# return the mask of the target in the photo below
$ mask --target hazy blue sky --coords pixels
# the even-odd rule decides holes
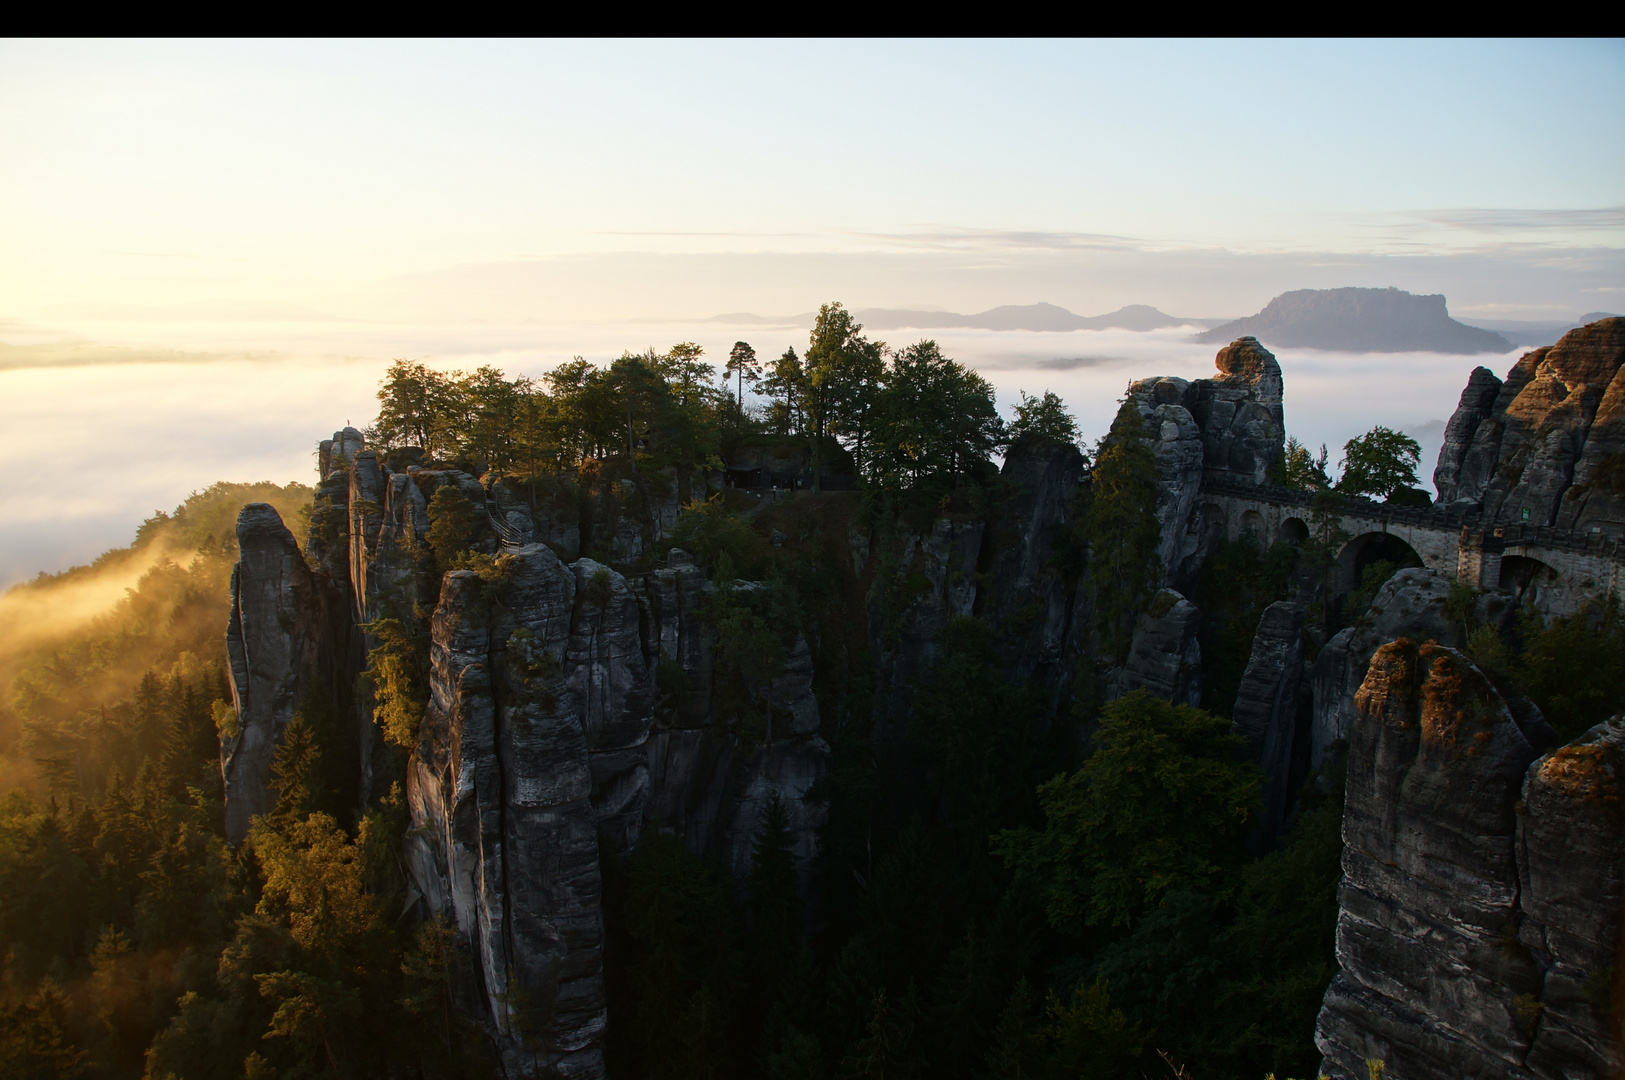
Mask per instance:
[[[312,480],[311,446],[345,421],[368,422],[377,381],[392,356],[536,374],[573,353],[604,361],[622,351],[694,339],[717,357],[741,334],[769,354],[805,335],[692,322],[721,312],[800,313],[824,303],[965,310],[1047,301],[1090,315],[1141,302],[1184,317],[1247,315],[1289,288],[1388,285],[1445,296],[1461,318],[1562,318],[1625,307],[1625,46],[1620,42],[933,42],[6,42],[0,43],[0,454],[13,480],[0,494],[0,585],[128,542],[136,522],[216,480]],[[1185,335],[1084,334],[941,334],[945,349],[989,373],[1007,410],[1016,390],[1057,389],[1095,438],[1129,377],[1208,372],[1213,351]],[[1510,366],[1508,357],[1354,357],[1283,349],[1291,432],[1333,446],[1375,422],[1437,432],[1474,363]]]
[[[537,318],[694,316],[779,302],[775,254],[888,255],[886,284],[864,280],[865,261],[854,263],[855,306],[1053,301],[1093,311],[1123,298],[1067,280],[1085,270],[1110,283],[1120,262],[1162,272],[1136,299],[1193,314],[1241,314],[1273,296],[1275,281],[1212,272],[1216,255],[1256,266],[1301,255],[1360,254],[1377,265],[1346,284],[1382,284],[1411,266],[1439,264],[1440,292],[1464,264],[1491,283],[1455,288],[1452,304],[1515,316],[1603,308],[1625,262],[1625,46],[1618,41],[1470,42],[237,42],[11,42],[0,46],[0,317],[65,320],[132,313],[258,318],[310,312],[375,319],[413,318],[432,295],[450,318],[512,318],[478,294],[518,288],[522,309]],[[638,253],[722,255],[679,272],[676,291],[638,267]],[[795,288],[840,288],[846,277],[796,270]]]

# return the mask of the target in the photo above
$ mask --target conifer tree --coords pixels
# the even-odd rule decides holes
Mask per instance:
[[[752,977],[757,989],[756,1001],[763,1007],[778,997],[778,985],[800,948],[802,932],[802,906],[788,813],[781,794],[776,790],[768,797],[761,826],[754,838],[751,869],[747,881],[750,928],[748,945]]]

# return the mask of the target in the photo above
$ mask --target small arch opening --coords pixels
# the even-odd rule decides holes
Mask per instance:
[[[1252,536],[1262,542],[1264,535],[1264,519],[1262,514],[1255,510],[1247,510],[1242,515],[1241,526],[1243,534]]]
[[[1338,584],[1334,600],[1342,618],[1351,619],[1363,614],[1380,587],[1399,570],[1423,566],[1424,562],[1416,551],[1405,541],[1389,533],[1374,532],[1358,536],[1348,542],[1338,556]]]
[[[1532,557],[1520,555],[1506,555],[1501,560],[1498,588],[1513,595],[1518,606],[1530,605],[1547,618],[1569,614],[1577,608],[1561,574],[1545,563]]]
[[[1277,532],[1277,541],[1286,543],[1296,547],[1301,547],[1309,538],[1309,529],[1307,523],[1296,517],[1289,517],[1281,522]]]

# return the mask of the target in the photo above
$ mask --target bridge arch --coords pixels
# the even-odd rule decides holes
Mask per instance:
[[[1300,547],[1308,540],[1310,533],[1308,525],[1303,519],[1295,516],[1287,516],[1281,522],[1277,531],[1277,540],[1291,545],[1295,547]]]
[[[1545,617],[1569,615],[1579,608],[1579,601],[1563,574],[1545,562],[1526,554],[1508,554],[1501,557],[1498,587],[1502,590],[1511,593],[1519,607],[1530,604]]]
[[[1345,596],[1359,586],[1366,569],[1386,560],[1396,570],[1425,566],[1423,558],[1409,543],[1391,533],[1373,530],[1350,539],[1340,552],[1337,559],[1337,597]]]
[[[1255,509],[1246,509],[1241,516],[1241,531],[1243,535],[1250,535],[1262,545],[1265,540],[1265,534],[1264,515]]]

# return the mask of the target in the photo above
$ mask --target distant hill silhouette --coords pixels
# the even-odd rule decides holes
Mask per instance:
[[[1537,347],[1555,344],[1557,340],[1570,330],[1607,318],[1620,317],[1617,313],[1591,312],[1580,316],[1577,321],[1525,320],[1489,320],[1475,319],[1473,325],[1498,333],[1517,347]]]
[[[1225,343],[1244,335],[1252,335],[1270,347],[1300,347],[1353,352],[1427,351],[1459,354],[1512,351],[1514,344],[1496,333],[1460,323],[1449,317],[1443,294],[1417,295],[1393,287],[1291,291],[1276,297],[1259,314],[1230,322],[1196,335],[1197,342]]]
[[[1085,318],[1048,302],[1029,305],[1008,305],[969,315],[951,312],[898,309],[863,309],[854,312],[854,317],[869,330],[961,328],[965,329],[1057,331],[1121,329],[1143,331],[1183,325],[1211,325],[1219,320],[1173,317],[1147,305],[1130,305],[1104,315]],[[732,313],[713,317],[706,321],[745,325],[776,325],[811,326],[816,317],[813,313],[781,318],[767,318],[748,313]]]

